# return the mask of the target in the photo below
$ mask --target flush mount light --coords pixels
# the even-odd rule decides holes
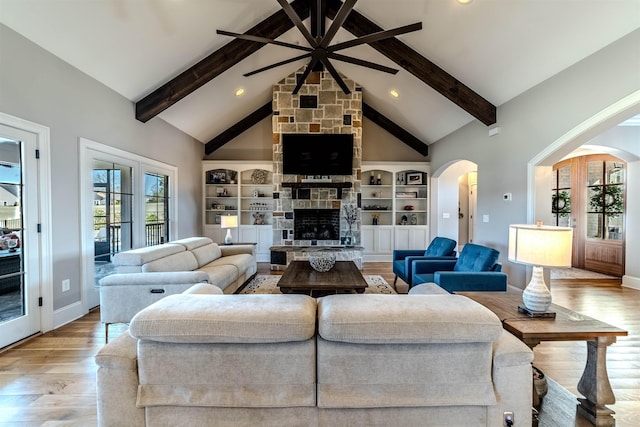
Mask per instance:
[[[241,96],[245,93],[245,89],[243,88],[238,88],[235,92],[235,96]]]
[[[390,90],[389,93],[392,97],[397,98],[399,97],[399,92],[395,90]]]
[[[474,0],[457,0],[458,2],[459,3],[464,5],[467,4],[471,3]]]

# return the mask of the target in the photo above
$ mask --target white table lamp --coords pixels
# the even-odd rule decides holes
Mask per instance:
[[[224,241],[225,244],[231,244],[232,240],[231,229],[238,227],[238,215],[226,215],[221,217],[221,229],[227,229],[227,232]]]
[[[546,312],[551,303],[551,294],[544,280],[543,267],[570,267],[572,258],[572,235],[573,229],[568,227],[544,226],[540,222],[535,225],[529,224],[513,224],[509,226],[509,250],[508,259],[513,262],[532,265],[533,269],[531,280],[523,292],[523,298],[524,306],[529,310],[535,312]]]

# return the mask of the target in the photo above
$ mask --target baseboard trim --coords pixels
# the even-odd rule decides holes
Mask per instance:
[[[56,329],[66,324],[78,319],[82,317],[88,313],[84,308],[82,302],[77,302],[64,307],[61,309],[55,310],[53,314],[53,328]]]
[[[640,278],[627,275],[622,276],[622,286],[638,290],[640,290]]]

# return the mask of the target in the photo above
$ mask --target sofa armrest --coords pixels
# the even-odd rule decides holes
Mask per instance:
[[[400,260],[404,260],[406,257],[411,256],[419,256],[424,255],[425,250],[394,250],[393,253],[393,261]]]
[[[507,274],[499,272],[471,272],[449,271],[438,271],[434,273],[434,282],[449,292],[476,291],[507,291]]]
[[[452,271],[458,259],[449,259],[443,258],[441,259],[432,259],[416,260],[413,264],[413,270],[414,274],[423,274],[434,273],[438,271]]]
[[[250,254],[255,257],[256,245],[250,244],[245,245],[219,245],[223,257],[228,256],[240,254]]]
[[[212,284],[204,283],[199,283],[192,286],[186,290],[181,293],[184,294],[188,294],[209,295],[224,295],[224,293],[219,287]]]
[[[185,284],[208,283],[209,279],[208,274],[202,271],[181,271],[177,272],[162,272],[128,273],[119,273],[106,276],[99,281],[100,286],[118,286],[141,285],[157,285],[180,284]]]

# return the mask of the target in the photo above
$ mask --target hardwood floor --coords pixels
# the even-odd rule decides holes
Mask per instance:
[[[104,344],[105,337],[103,325],[99,323],[99,311],[95,310],[82,318],[56,330],[29,340],[0,353],[0,427],[63,426],[96,426],[95,354]],[[616,410],[617,427],[637,426],[640,417],[640,291],[623,288],[606,280],[591,281],[583,280],[576,281],[554,280],[551,285],[554,302],[630,331],[629,336],[620,339],[608,349],[609,378],[618,401],[611,408]],[[592,425],[582,419],[575,420],[575,401],[569,393],[577,394],[576,387],[586,361],[586,344],[582,342],[541,343],[535,350],[535,364],[551,378],[550,391],[544,401],[540,424],[545,427],[584,426]],[[366,263],[364,274],[380,274],[391,284],[393,280],[390,263]],[[114,337],[126,330],[126,325],[112,325],[109,336]],[[259,274],[282,274],[269,271],[268,265],[260,264]],[[557,382],[568,390],[553,385]]]

